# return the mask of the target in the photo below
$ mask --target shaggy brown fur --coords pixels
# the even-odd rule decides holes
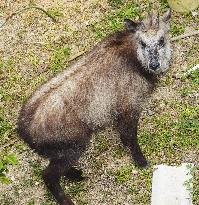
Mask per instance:
[[[33,94],[22,108],[19,116],[18,125],[18,133],[35,151],[50,159],[50,164],[43,174],[44,180],[48,188],[53,194],[60,205],[74,205],[70,199],[64,192],[59,183],[60,177],[64,175],[71,179],[82,180],[81,172],[72,167],[77,161],[86,147],[90,140],[92,133],[113,124],[119,132],[123,143],[130,148],[134,160],[139,167],[147,167],[147,162],[141,151],[137,141],[137,125],[140,113],[144,102],[154,89],[157,81],[156,75],[150,72],[143,67],[137,57],[137,51],[138,45],[135,32],[130,30],[128,31],[116,32],[97,45],[92,51],[69,68],[43,85]]]

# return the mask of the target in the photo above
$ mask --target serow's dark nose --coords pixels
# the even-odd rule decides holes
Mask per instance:
[[[160,63],[158,62],[152,62],[149,64],[149,68],[155,71],[156,70],[160,67]]]

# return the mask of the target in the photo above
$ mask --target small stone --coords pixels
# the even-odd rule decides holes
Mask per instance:
[[[35,182],[36,187],[38,184],[39,186],[39,182]]]
[[[10,177],[11,181],[15,181],[15,177],[13,176]]]
[[[154,115],[155,112],[151,110],[148,110],[148,115],[150,116]]]
[[[2,26],[5,22],[5,20],[1,19],[0,20],[0,27],[2,27]]]
[[[136,170],[132,170],[132,174],[134,175],[138,174],[138,171]]]
[[[198,16],[199,14],[198,12],[194,11],[191,12],[193,16]]]

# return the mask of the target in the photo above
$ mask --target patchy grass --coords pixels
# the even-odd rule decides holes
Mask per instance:
[[[171,25],[171,29],[170,30],[173,36],[176,36],[184,33],[185,29],[184,25],[180,25],[177,23],[173,22]]]
[[[160,4],[161,9],[165,9],[164,10],[170,7],[169,6],[169,5],[167,0],[158,0]]]
[[[86,190],[83,184],[81,183],[77,183],[75,184],[74,184],[68,188],[70,189],[66,190],[68,191],[69,195],[73,196],[73,197],[78,195],[82,193],[83,191],[85,194]]]
[[[113,7],[117,7],[121,6],[122,2],[123,3],[125,2],[122,0],[108,0],[108,3]]]
[[[124,6],[119,8],[113,13],[109,14],[102,19],[100,25],[99,23],[95,23],[93,26],[93,31],[95,32],[96,36],[97,39],[101,39],[105,37],[108,34],[115,31],[120,30],[123,28],[123,22],[125,18],[134,19],[142,19],[141,11],[139,5],[135,3],[128,3],[130,4],[125,4]]]
[[[10,134],[13,132],[14,128],[14,127],[11,122],[10,122],[6,119],[5,118],[5,117],[0,115],[0,139],[3,144],[3,142],[6,143],[6,142],[9,138]]]
[[[57,48],[56,48],[51,57],[50,60],[49,66],[51,71],[55,73],[59,71],[64,68],[65,68],[66,60],[67,58],[70,54],[70,48],[66,47],[59,47]]]
[[[193,188],[193,204],[198,204],[199,198],[198,200],[199,196],[199,170],[197,169],[194,170],[194,176],[193,174],[194,179]]]
[[[42,164],[37,155],[33,154],[23,142],[19,141],[12,143],[17,137],[14,131],[18,111],[25,99],[41,84],[47,79],[65,68],[70,56],[92,47],[95,43],[114,31],[123,29],[123,18],[141,19],[154,7],[162,13],[168,6],[167,1],[155,1],[153,5],[143,0],[137,1],[115,0],[82,2],[69,2],[66,7],[63,1],[56,2],[44,0],[41,5],[58,21],[54,23],[42,13],[42,15],[29,11],[10,20],[4,30],[0,31],[3,38],[2,42],[6,42],[4,47],[1,47],[0,70],[0,137],[1,147],[7,147],[2,151],[8,154],[13,152],[18,154],[20,166],[10,168],[8,173],[16,179],[9,185],[0,186],[0,204],[4,205],[11,204],[29,205],[33,204],[44,205],[51,205],[55,204],[53,197],[46,189],[41,178],[41,173],[46,164]],[[199,205],[199,182],[198,163],[199,149],[198,138],[199,134],[198,109],[198,92],[199,74],[197,70],[186,75],[187,70],[199,63],[197,53],[198,48],[197,37],[188,38],[173,43],[174,51],[172,71],[160,82],[159,89],[145,109],[151,111],[151,115],[144,112],[140,121],[139,142],[146,156],[153,165],[162,163],[173,164],[179,164],[183,162],[190,162],[195,163],[193,199],[194,205]],[[61,185],[66,186],[66,190],[78,204],[98,205],[103,204],[127,204],[146,205],[150,203],[151,189],[151,182],[153,169],[141,170],[135,167],[129,153],[120,143],[116,134],[110,131],[98,134],[92,142],[91,147],[80,161],[80,165],[88,178],[83,183],[69,183],[64,179]],[[171,35],[175,36],[185,32],[187,28],[198,28],[198,16],[173,12],[171,27]],[[13,2],[12,7],[0,7],[4,14],[9,14],[30,3],[25,1],[21,5],[19,1]],[[36,0],[32,2],[38,4]]]
[[[12,182],[7,176],[8,171],[9,173],[9,168],[8,170],[9,165],[16,165],[18,162],[16,158],[15,154],[10,154],[10,155],[2,157],[0,154],[0,182],[5,184],[9,184]]]
[[[47,11],[49,14],[55,18],[62,17],[64,17],[64,14],[63,13],[58,10],[60,9],[54,8],[49,8]]]
[[[116,171],[115,176],[116,182],[120,184],[122,184],[128,181],[132,178],[132,173],[133,167],[131,166],[125,166]]]
[[[42,179],[42,168],[39,162],[37,162],[33,161],[35,162],[30,162],[30,165],[32,169],[34,175],[33,176],[33,181],[41,181]]]
[[[101,134],[102,135],[100,135],[96,137],[95,150],[95,156],[100,156],[98,155],[102,154],[107,151],[110,147],[110,143],[107,139],[107,137]]]

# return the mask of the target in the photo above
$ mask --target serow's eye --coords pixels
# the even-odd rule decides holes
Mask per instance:
[[[142,41],[140,41],[140,43],[142,47],[142,48],[146,48],[146,43],[145,43]]]
[[[159,41],[159,46],[163,47],[165,44],[165,40],[162,36]]]

